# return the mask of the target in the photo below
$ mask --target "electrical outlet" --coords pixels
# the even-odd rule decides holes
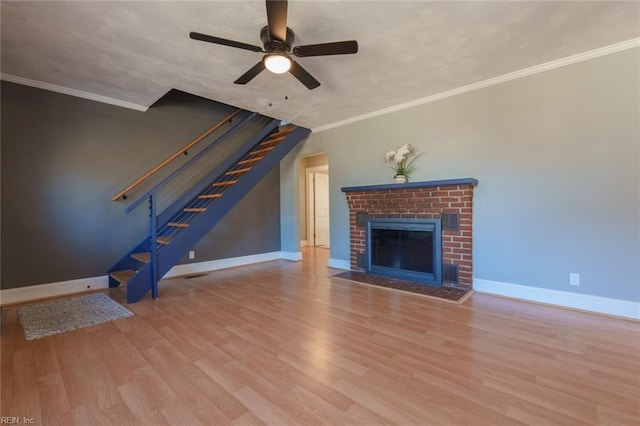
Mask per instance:
[[[570,285],[575,286],[579,286],[580,284],[580,275],[576,273],[570,273],[569,282]]]
[[[195,251],[191,250],[193,251],[189,251],[189,259],[195,259]]]

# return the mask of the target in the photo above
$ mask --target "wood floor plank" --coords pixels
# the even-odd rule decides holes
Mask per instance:
[[[245,386],[235,392],[234,395],[247,406],[252,407],[252,413],[262,421],[267,424],[289,426],[296,426],[298,423],[284,412],[280,410],[264,398],[249,387]]]
[[[59,413],[48,417],[43,417],[42,424],[45,424],[49,426],[66,426],[74,424],[73,415],[73,411],[69,411],[65,412]]]
[[[368,425],[372,426],[377,425],[388,425],[390,424],[389,420],[359,404],[354,404],[346,410],[344,420],[346,424],[363,425]]]
[[[163,379],[175,392],[184,405],[190,406],[193,414],[203,422],[228,423],[249,411],[220,385],[202,373],[200,369],[167,342],[145,350],[145,356],[157,372],[162,375]]]
[[[74,424],[88,424],[100,426],[104,425],[105,426],[112,424],[108,416],[107,416],[97,407],[93,404],[87,404],[74,408],[72,412],[72,419]]]
[[[57,355],[53,339],[41,339],[34,342],[34,350],[36,374],[39,377],[51,374],[56,374],[60,372],[60,366],[58,362]]]
[[[264,422],[253,413],[251,412],[247,412],[237,419],[232,422],[232,425],[239,426],[263,426],[268,424]]]
[[[58,372],[38,377],[38,391],[41,415],[46,418],[62,413],[68,412],[71,410],[67,398],[67,394],[61,374]]]
[[[304,248],[302,262],[277,261],[218,271],[194,278],[177,277],[159,282],[160,297],[128,305],[135,316],[27,342],[14,307],[7,307],[0,343],[0,415],[32,417],[37,425],[189,425],[193,424],[274,425],[288,424],[409,425],[640,425],[640,323],[476,293],[460,305],[333,280],[327,265],[329,254],[327,249]],[[104,292],[126,305],[126,290],[116,287]]]
[[[622,411],[610,408],[606,406],[602,406],[598,405],[597,409],[598,413],[598,423],[602,425],[638,426],[638,415],[631,415],[626,411]],[[635,409],[640,410],[640,407]]]
[[[279,355],[278,359],[295,369],[308,376],[314,380],[306,380],[298,381],[297,385],[303,387],[329,404],[344,412],[355,403],[353,400],[331,388],[331,385],[344,376],[336,370],[332,370],[324,366],[320,366],[315,360],[303,360],[288,354]]]
[[[555,412],[549,410],[545,410],[541,407],[534,404],[519,401],[508,408],[506,414],[514,422],[521,424],[538,426],[539,425],[568,425],[585,426],[589,424],[577,420],[571,417]]]
[[[100,410],[122,402],[115,384],[101,359],[97,358],[84,361],[74,366],[61,370],[61,375],[69,404],[72,409],[91,403],[95,404]]]
[[[485,384],[488,388],[497,390],[517,397],[522,400],[530,402],[551,411],[560,413],[579,421],[589,424],[597,424],[597,405],[590,403],[586,400],[576,396],[551,389],[547,387],[521,380],[513,379],[508,382],[492,379],[486,379]]]
[[[106,371],[115,386],[118,386],[127,383],[131,380],[131,373],[137,369],[147,365],[147,361],[129,339],[123,334],[112,335],[107,337],[108,347],[100,356],[101,361],[104,363]]]
[[[11,385],[3,389],[2,393],[7,393],[7,402],[10,402],[5,408],[10,416],[15,416],[32,418],[37,419],[42,418],[40,397],[37,391],[38,387],[38,382],[36,374],[35,357],[32,344],[15,353],[12,358],[13,362],[10,368],[13,371]]]
[[[417,417],[410,413],[405,412],[402,408],[396,406],[391,402],[373,393],[371,389],[363,389],[363,387],[355,385],[345,380],[340,380],[333,385],[333,388],[347,396],[366,408],[372,411],[394,424],[419,424],[426,419]],[[454,424],[453,418],[439,419],[444,420],[449,424]]]
[[[60,421],[62,425],[68,425],[72,424],[81,425],[85,424],[96,425],[129,425],[133,426],[143,424],[135,418],[124,403],[120,403],[101,409],[93,403],[89,403],[85,405],[75,408],[67,415],[53,417],[47,420],[46,424],[54,423]]]
[[[186,425],[195,426],[212,424],[222,424],[217,422],[215,422],[211,417],[203,421],[199,420],[189,408],[189,404],[179,403],[175,403],[161,409],[161,414],[167,421],[171,425],[185,424]]]

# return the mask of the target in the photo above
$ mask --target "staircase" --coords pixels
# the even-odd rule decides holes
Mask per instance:
[[[309,135],[311,130],[290,125],[278,128],[278,120],[270,120],[215,168],[159,212],[159,193],[175,176],[171,176],[131,205],[126,212],[131,211],[146,201],[149,209],[149,236],[132,249],[109,269],[109,287],[126,286],[127,303],[137,302],[151,290],[153,299],[158,297],[157,282],[266,175],[294,147]]]

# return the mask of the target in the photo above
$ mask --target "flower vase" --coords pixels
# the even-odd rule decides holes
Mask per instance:
[[[407,183],[408,181],[408,179],[406,175],[395,175],[393,179],[394,183]]]

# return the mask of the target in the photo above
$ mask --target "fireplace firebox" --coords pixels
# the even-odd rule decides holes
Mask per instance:
[[[441,275],[441,226],[440,219],[369,218],[366,223],[366,272],[374,274],[383,275],[401,279],[417,281],[426,284],[442,286]]]

